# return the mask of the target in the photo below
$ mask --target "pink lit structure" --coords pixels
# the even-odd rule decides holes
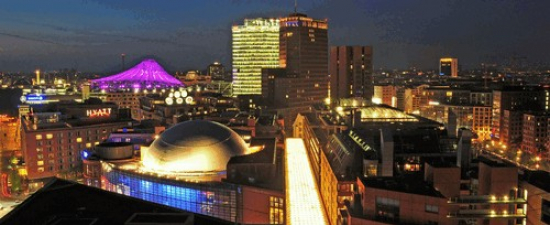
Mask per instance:
[[[180,81],[169,74],[153,59],[145,59],[140,63],[128,70],[111,76],[93,80],[91,82],[93,86],[103,89],[115,88],[116,89],[123,88],[146,89],[167,87],[184,86]]]

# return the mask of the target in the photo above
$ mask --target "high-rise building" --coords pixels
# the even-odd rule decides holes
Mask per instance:
[[[295,77],[293,82],[288,82],[289,85],[284,87],[276,87],[278,90],[286,92],[283,96],[289,99],[284,107],[294,107],[308,105],[317,102],[321,102],[328,97],[329,82],[328,69],[328,37],[327,30],[328,26],[326,20],[316,20],[299,13],[294,13],[286,17],[280,19],[280,66],[286,69],[286,77]]]
[[[334,46],[330,48],[330,97],[334,100],[342,98],[357,97],[362,97],[365,99],[370,101],[372,99],[374,90],[373,83],[372,46]]]
[[[457,77],[458,75],[458,59],[456,58],[452,58],[448,57],[446,58],[441,58],[440,61],[439,71],[441,76],[446,76]]]
[[[262,68],[275,68],[279,67],[279,19],[268,19],[258,18],[256,19],[245,19],[243,25],[234,25],[232,28],[232,47],[233,79],[233,95],[244,95],[253,94],[260,95],[262,90],[261,87],[261,72]]]

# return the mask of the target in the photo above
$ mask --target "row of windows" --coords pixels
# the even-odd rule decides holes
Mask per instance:
[[[109,131],[107,129],[103,129],[101,130],[95,130],[95,132],[92,130],[88,130],[84,132],[85,131],[68,132],[68,137],[76,136],[80,136],[83,134],[91,135],[93,133],[98,134],[102,133],[105,134]],[[64,133],[58,133],[56,134],[52,133],[48,133],[45,135],[47,140],[54,138],[54,136],[56,136],[60,138],[62,138],[64,137]],[[35,140],[41,140],[43,139],[43,135],[41,134],[36,134],[35,138],[37,139]],[[115,129],[110,130],[113,131],[115,131]]]
[[[56,171],[62,171],[75,168],[77,166],[74,164],[70,164],[70,166],[68,165],[59,165],[57,168],[59,169]],[[45,167],[38,167],[37,170],[38,173],[42,173],[45,172]],[[54,170],[55,166],[50,166],[46,167],[48,172],[54,172]]]

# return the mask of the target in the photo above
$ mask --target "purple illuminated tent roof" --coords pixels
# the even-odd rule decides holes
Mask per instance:
[[[118,83],[134,83],[134,87],[136,85],[144,84],[151,85],[158,84],[166,86],[181,86],[182,84],[180,81],[169,74],[153,59],[145,59],[140,63],[133,67],[121,73],[98,79],[93,80],[90,82],[101,85],[103,84]]]

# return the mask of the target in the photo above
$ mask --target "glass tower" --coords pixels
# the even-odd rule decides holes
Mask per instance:
[[[234,25],[232,28],[232,58],[233,68],[232,72],[233,76],[233,95],[238,95],[261,94],[261,70],[264,68],[275,68],[279,67],[279,19],[265,19],[259,18],[257,19],[245,19],[243,25]]]

